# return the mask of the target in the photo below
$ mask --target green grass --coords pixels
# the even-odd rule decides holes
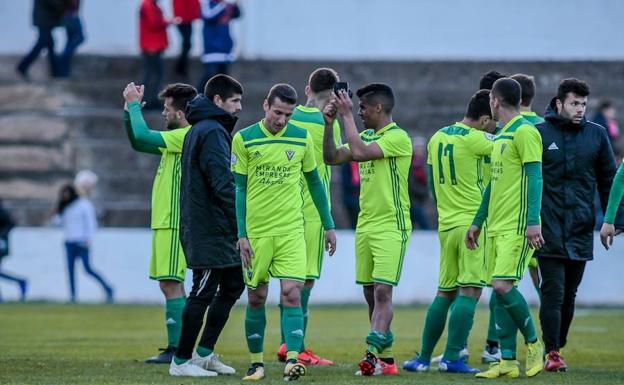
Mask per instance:
[[[108,305],[5,304],[0,306],[0,384],[171,384],[240,383],[240,375],[219,377],[215,379],[171,378],[167,373],[168,365],[145,365],[143,359],[156,353],[156,348],[165,344],[162,308],[154,306]],[[310,326],[307,339],[308,345],[321,355],[335,360],[337,364],[332,367],[312,367],[300,383],[329,384],[367,384],[371,383],[396,384],[457,384],[480,381],[470,376],[443,374],[435,372],[419,375],[402,371],[395,377],[358,378],[353,375],[364,348],[363,339],[368,330],[365,307],[356,306],[338,307],[312,307]],[[624,384],[624,372],[622,350],[624,343],[624,310],[590,310],[579,310],[572,328],[569,345],[563,353],[572,371],[565,373],[543,373],[532,379],[494,380],[489,383],[528,381],[532,384]],[[419,344],[426,309],[422,307],[403,307],[396,310],[393,328],[396,336],[394,351],[399,362],[410,358]],[[248,365],[243,329],[244,308],[236,307],[217,347],[218,352],[242,374]],[[265,342],[268,377],[261,383],[270,384],[283,383],[281,379],[282,364],[273,361],[279,338],[276,307],[272,306],[269,313],[268,334]],[[479,308],[470,342],[471,364],[481,367],[479,359],[487,327],[487,308]],[[520,344],[519,359],[524,360],[524,344]],[[444,346],[439,344],[437,352]]]

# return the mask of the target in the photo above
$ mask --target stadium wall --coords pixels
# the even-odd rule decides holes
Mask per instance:
[[[528,0],[513,2],[494,0],[420,0],[393,0],[389,1],[367,0],[242,0],[243,17],[232,24],[239,57],[246,59],[280,60],[284,59],[384,60],[624,60],[624,31],[619,24],[624,11],[624,2],[619,0],[562,0],[556,1]],[[138,0],[84,0],[82,14],[86,29],[87,41],[80,52],[107,55],[137,54]],[[32,44],[36,33],[31,24],[31,0],[1,0],[0,5],[0,29],[12,38],[0,40],[0,55],[21,53]],[[169,33],[172,44],[167,54],[172,55],[179,46],[179,35],[172,27]],[[200,33],[195,33],[194,55],[201,52]],[[170,15],[170,0],[164,0],[160,2],[166,9],[166,14]],[[61,44],[64,37],[60,29],[55,33]],[[201,24],[196,22],[195,31],[200,32]]]
[[[162,303],[162,296],[156,282],[147,279],[151,248],[151,237],[149,229],[100,229],[93,241],[91,265],[114,286],[116,303]],[[57,229],[43,228],[17,228],[11,235],[12,254],[3,261],[2,269],[26,277],[29,282],[28,300],[67,301],[68,289],[65,258],[61,232]],[[395,290],[394,299],[396,304],[429,303],[435,294],[437,279],[439,245],[435,232],[417,232],[413,233],[403,266],[401,282]],[[595,260],[588,263],[584,278],[579,290],[577,303],[584,305],[624,306],[624,282],[620,275],[624,268],[624,241],[618,238],[609,253],[605,252],[596,235],[595,246]],[[354,233],[350,231],[338,231],[338,249],[333,257],[326,256],[321,278],[315,286],[311,302],[317,304],[364,303],[360,287],[354,284]],[[77,264],[77,289],[79,302],[101,302],[105,295],[92,279],[86,276],[81,265]],[[0,290],[5,300],[17,299],[17,287],[0,280]],[[532,304],[536,304],[538,299],[528,277],[520,285],[521,290]],[[278,282],[272,281],[269,298],[272,304],[278,301]],[[187,288],[192,278],[187,276]],[[244,294],[241,303],[245,302]]]

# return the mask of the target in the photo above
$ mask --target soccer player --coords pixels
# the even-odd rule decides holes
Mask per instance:
[[[520,107],[520,113],[524,119],[535,125],[544,122],[544,118],[540,116],[532,110],[532,103],[536,93],[536,84],[533,76],[520,73],[510,76],[510,78],[517,81],[520,85],[522,89]]]
[[[266,322],[265,305],[268,289],[269,275],[279,279],[281,287],[282,325],[287,351],[286,363],[283,374],[286,381],[296,380],[307,372],[305,366],[296,360],[303,342],[304,324],[301,302],[301,290],[306,280],[306,247],[304,233],[303,195],[301,186],[303,173],[312,199],[316,207],[325,231],[324,247],[333,255],[336,243],[334,225],[323,183],[319,177],[315,160],[313,139],[310,132],[289,123],[297,98],[296,92],[289,84],[275,84],[262,104],[266,115],[261,121],[238,132],[233,138],[231,164],[236,180],[236,217],[238,224],[238,242],[248,296],[248,303],[245,320],[245,331],[252,365],[243,380],[258,380],[264,378],[263,347]]]
[[[151,227],[153,231],[152,238],[152,250],[149,275],[150,279],[156,280],[165,298],[165,321],[168,339],[167,347],[159,354],[146,360],[145,363],[158,363],[169,364],[178,345],[181,329],[182,313],[185,302],[184,282],[186,266],[185,257],[179,239],[179,197],[175,192],[179,191],[180,179],[180,164],[183,140],[190,127],[185,114],[186,104],[198,94],[195,88],[186,84],[170,84],[159,95],[164,102],[163,115],[167,131],[151,131],[142,116],[141,107],[144,86],[136,87],[133,82],[125,87],[124,94],[125,101],[124,124],[133,149],[140,152],[160,155],[161,160],[153,183],[152,198]]]
[[[489,220],[486,244],[486,258],[491,284],[496,294],[496,322],[502,353],[501,361],[491,363],[489,370],[475,375],[480,378],[519,377],[519,364],[516,360],[516,327],[521,331],[527,345],[526,374],[530,377],[537,375],[543,368],[542,364],[544,349],[537,337],[534,323],[527,303],[515,286],[524,274],[534,251],[543,245],[539,215],[541,206],[542,184],[541,168],[542,150],[541,138],[537,129],[520,116],[521,87],[517,81],[503,77],[494,83],[490,96],[490,105],[493,117],[502,127],[495,141],[491,157],[492,165],[491,181],[485,191],[478,211],[466,235],[466,246],[474,251],[479,245],[478,238],[485,219]]]
[[[367,347],[364,358],[360,361],[358,375],[397,375],[397,368],[392,352],[394,336],[391,330],[391,323],[393,315],[392,292],[400,279],[403,260],[411,232],[410,205],[408,190],[408,176],[412,153],[412,145],[409,135],[393,121],[392,115],[395,99],[392,89],[387,84],[368,84],[357,91],[359,102],[358,114],[361,118],[366,130],[358,134],[352,111],[353,103],[343,89],[324,110],[326,124],[324,133],[323,152],[325,164],[336,165],[353,160],[358,162],[361,183],[360,198],[360,210],[356,230],[356,283],[362,285],[364,296],[368,304],[371,329],[365,340]],[[337,112],[342,116],[347,145],[336,148],[333,121]]]
[[[619,235],[620,231],[616,230],[614,224],[618,208],[624,195],[624,163],[620,165],[614,178],[609,197],[607,209],[605,215],[603,224],[600,231],[600,235],[601,241],[606,250],[609,250],[613,243],[614,236]]]
[[[206,83],[203,93],[187,104],[187,119],[192,126],[184,140],[182,157],[180,191],[180,240],[184,249],[188,268],[193,270],[193,284],[183,312],[183,321],[180,342],[170,366],[169,373],[174,376],[193,376],[204,377],[235,373],[235,369],[224,364],[214,352],[216,343],[228,319],[231,309],[244,290],[240,260],[236,247],[236,218],[234,177],[230,169],[231,134],[237,121],[236,116],[242,109],[243,88],[237,80],[227,75],[216,75]],[[204,331],[195,349],[195,344],[202,327]]]
[[[484,89],[491,90],[494,83],[498,79],[506,77],[507,76],[495,70],[491,70],[483,74],[479,82],[479,90]]]
[[[465,229],[470,226],[479,206],[485,186],[483,182],[483,157],[491,155],[494,136],[488,133],[497,124],[492,118],[489,102],[490,90],[480,90],[471,97],[463,120],[436,132],[428,143],[429,184],[435,199],[438,213],[440,248],[440,267],[438,292],[428,311],[423,332],[421,352],[415,358],[405,363],[403,369],[410,371],[421,372],[429,370],[432,352],[444,330],[448,311],[453,302],[449,324],[449,335],[445,351],[439,366],[441,371],[460,373],[477,373],[477,369],[471,368],[459,357],[470,332],[477,303],[486,281],[484,244],[471,251],[463,243]],[[486,235],[480,234],[482,240]]]
[[[330,68],[317,68],[310,76],[305,91],[307,98],[306,106],[300,105],[295,108],[289,122],[299,127],[305,128],[312,137],[314,144],[314,150],[318,173],[329,201],[331,204],[330,193],[331,168],[323,162],[322,148],[323,142],[324,122],[322,110],[330,100],[334,84],[339,80],[336,71]],[[301,291],[301,305],[304,318],[304,334],[307,330],[309,313],[308,303],[315,280],[320,278],[324,252],[324,230],[318,213],[306,184],[304,184],[304,233],[306,244],[307,267],[305,284]],[[310,349],[305,347],[305,334],[304,343],[301,348],[298,360],[306,365],[332,365],[332,361],[319,357]],[[278,354],[278,359],[284,363],[286,359],[286,345],[282,327],[281,345]],[[334,136],[336,143],[340,143],[340,127],[336,120],[334,126]]]

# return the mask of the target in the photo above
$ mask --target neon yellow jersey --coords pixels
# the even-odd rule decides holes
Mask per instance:
[[[528,181],[523,167],[526,163],[542,161],[542,142],[541,137],[537,129],[520,115],[517,115],[506,124],[495,139],[491,157],[492,161],[491,192],[488,213],[488,236],[509,233],[524,235],[527,223],[528,207]]]
[[[160,132],[166,147],[160,149],[162,153],[160,163],[154,181],[152,191],[152,201],[151,224],[151,229],[175,229],[179,228],[179,203],[181,168],[181,155],[184,139],[191,127],[190,125],[185,127],[167,131]]]
[[[537,115],[537,113],[530,111],[521,111],[520,113],[525,120],[526,120],[533,125],[536,125],[544,122],[545,120],[541,116]]]
[[[479,207],[485,186],[483,179],[483,167],[484,157],[491,154],[494,142],[494,136],[470,127],[458,121],[453,125],[440,129],[433,135],[428,144],[428,158],[427,162],[433,169],[433,181],[439,221],[439,231],[445,231],[461,226],[469,227]]]
[[[356,228],[356,232],[392,230],[411,230],[410,209],[410,202],[408,188],[408,177],[412,155],[412,145],[409,134],[392,122],[376,132],[371,128],[360,133],[361,139],[366,143],[376,142],[384,154],[383,158],[359,163],[360,186],[360,210]]]
[[[323,184],[330,204],[331,202],[330,188],[331,176],[331,167],[323,162],[323,139],[325,123],[321,111],[314,107],[306,107],[301,105],[296,107],[289,122],[299,127],[306,129],[311,136],[314,144],[314,152],[319,176]],[[304,218],[306,222],[321,222],[320,216],[314,204],[308,189],[305,179],[303,179],[304,189],[304,204],[303,208],[304,214]],[[340,128],[337,118],[333,126],[333,135],[336,146],[340,146]]]
[[[312,172],[316,167],[312,137],[305,129],[289,124],[275,135],[267,130],[261,121],[236,133],[232,143],[232,172],[247,176],[246,222],[248,237],[264,237],[303,232],[303,191],[302,172]]]

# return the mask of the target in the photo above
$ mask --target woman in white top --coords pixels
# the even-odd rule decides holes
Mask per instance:
[[[81,260],[85,271],[100,283],[106,294],[107,302],[113,302],[113,290],[100,275],[91,268],[89,260],[89,248],[97,227],[97,223],[94,206],[88,198],[90,193],[95,185],[97,178],[93,173],[81,171],[77,175],[74,183],[75,187],[70,184],[63,186],[60,191],[59,200],[54,221],[62,226],[64,234],[64,238],[67,257],[68,274],[70,289],[71,302],[75,302],[76,298],[75,275],[75,264],[77,259]]]

